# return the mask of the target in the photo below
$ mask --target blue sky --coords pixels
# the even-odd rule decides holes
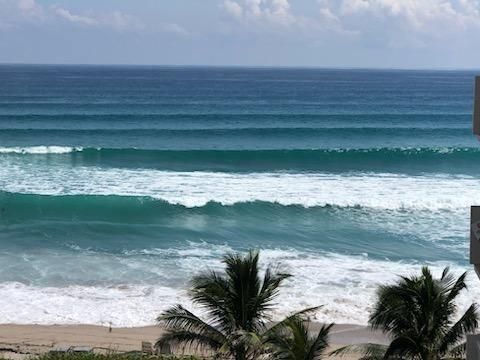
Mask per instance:
[[[102,64],[224,65],[414,68],[480,68],[480,0],[80,0],[0,0],[0,62]]]

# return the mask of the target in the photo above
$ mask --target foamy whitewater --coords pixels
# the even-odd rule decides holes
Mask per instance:
[[[92,324],[122,326],[144,326],[153,324],[152,314],[157,314],[168,307],[180,303],[201,313],[189,300],[184,289],[175,289],[173,285],[167,286],[156,285],[92,286],[39,287],[26,285],[18,282],[10,282],[0,286],[0,291],[8,296],[0,298],[4,323],[32,324],[32,319],[41,324]],[[276,250],[267,250],[263,252],[263,261],[280,262],[296,277],[293,281],[289,281],[279,297],[274,316],[277,319],[296,310],[320,304],[325,306],[316,316],[316,320],[323,322],[335,320],[339,323],[351,323],[366,324],[373,301],[376,285],[392,282],[397,275],[411,275],[420,270],[419,264],[392,263],[385,261],[371,261],[367,256],[349,257],[336,254],[312,255],[308,253],[299,253],[292,249],[284,251]],[[183,253],[184,261],[178,262],[178,267],[170,269],[170,273],[165,274],[165,266],[147,264],[141,258],[125,260],[124,264],[131,270],[147,267],[149,272],[159,272],[161,276],[170,275],[177,278],[194,275],[207,268],[221,270],[222,266],[217,259],[227,251],[234,251],[230,248],[206,249],[204,244],[195,244],[195,248],[178,249],[179,255]],[[460,296],[459,309],[466,309],[479,294],[476,275],[470,274],[468,282],[471,287],[470,294]],[[447,263],[438,263],[429,264],[438,277]],[[105,259],[90,259],[96,268],[101,264],[107,265]],[[451,269],[458,274],[466,270],[460,267],[455,267]]]
[[[439,274],[446,265],[458,274],[471,269],[468,259],[469,208],[480,196],[479,147],[470,132],[472,73],[466,72],[131,67],[21,66],[0,66],[0,208],[0,323],[151,325],[161,311],[178,302],[194,308],[186,296],[190,277],[208,269],[222,270],[221,258],[225,253],[261,248],[262,264],[278,263],[295,276],[282,288],[274,318],[308,306],[325,305],[317,320],[366,324],[377,285],[394,281],[398,275],[415,273],[426,263]],[[480,284],[473,273],[469,274],[470,291],[459,300],[464,308],[480,295]]]

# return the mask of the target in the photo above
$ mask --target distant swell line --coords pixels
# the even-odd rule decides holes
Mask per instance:
[[[470,134],[471,130],[467,127],[458,128],[446,127],[431,127],[427,128],[418,126],[406,127],[361,127],[355,128],[337,127],[333,126],[331,127],[257,127],[225,128],[221,127],[211,128],[187,129],[165,129],[159,128],[129,129],[109,128],[81,129],[69,129],[47,128],[36,129],[32,128],[10,129],[0,129],[0,135],[17,136],[31,135],[42,136],[47,135],[64,136],[87,135],[116,135],[120,136],[125,134],[137,136],[148,135],[169,135],[173,136],[177,135],[188,136],[218,136],[222,135],[235,136],[298,136],[327,135],[331,136],[340,135],[353,131],[359,135],[396,135],[412,136],[412,133],[420,133],[434,136],[437,135],[460,136]]]
[[[245,123],[258,123],[259,118],[265,124],[274,123],[276,128],[278,124],[293,123],[291,124],[314,123],[320,124],[329,123],[344,123],[352,127],[367,123],[383,124],[387,125],[394,123],[404,124],[406,122],[420,126],[426,123],[449,125],[461,125],[465,128],[470,124],[471,113],[425,114],[412,114],[399,112],[365,113],[298,113],[300,112],[272,114],[263,112],[237,113],[233,112],[225,113],[221,112],[217,113],[172,113],[160,114],[125,113],[73,114],[69,112],[62,112],[57,110],[56,114],[0,114],[0,122],[9,122],[13,120],[21,122],[27,121],[32,125],[50,121],[54,121],[59,125],[73,121],[74,125],[77,121],[117,123],[126,121],[138,123],[143,122],[154,122],[169,123],[170,119],[176,122],[184,122],[206,124],[220,122],[226,124],[233,122],[237,125]]]
[[[78,165],[126,168],[146,168],[179,171],[218,171],[227,172],[300,171],[317,171],[338,172],[361,171],[408,173],[450,172],[453,165],[457,174],[478,174],[480,170],[477,165],[480,148],[458,148],[448,147],[418,148],[390,148],[344,149],[278,150],[150,150],[130,148],[89,148],[62,146],[34,146],[30,147],[0,147],[0,158],[32,156],[41,161],[43,156],[50,161],[53,157],[59,161],[75,160]]]
[[[418,156],[431,154],[444,156],[454,154],[480,154],[480,148],[467,147],[463,148],[451,147],[416,147],[394,148],[369,148],[351,149],[347,148],[319,149],[292,149],[270,150],[155,150],[131,148],[103,148],[75,147],[47,145],[45,146],[28,146],[0,147],[0,153],[6,154],[10,153],[15,154],[41,154],[56,153],[63,154],[77,152],[82,152],[86,154],[130,154],[137,153],[143,156],[148,155],[160,155],[165,154],[169,156],[182,155],[189,156],[196,155],[213,156],[211,157],[225,156],[246,155],[251,154],[255,156],[268,155],[272,156],[291,155],[333,155],[337,154],[346,156],[359,154],[360,155],[371,155],[371,154],[383,156],[396,154],[407,156]]]

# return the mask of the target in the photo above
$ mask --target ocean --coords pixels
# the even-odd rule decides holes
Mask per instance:
[[[426,263],[437,272],[448,265],[457,273],[472,269],[468,262],[469,208],[480,196],[480,146],[471,131],[473,71],[334,70],[275,68],[252,68],[0,65],[0,323],[150,325],[161,311],[178,302],[191,306],[186,291],[191,276],[207,269],[222,269],[221,258],[225,253],[260,248],[263,263],[278,264],[295,275],[283,288],[274,314],[277,318],[306,306],[324,305],[317,320],[366,324],[378,284],[392,282],[399,274],[412,274]],[[461,298],[462,307],[480,295],[480,282],[470,273],[470,292]]]

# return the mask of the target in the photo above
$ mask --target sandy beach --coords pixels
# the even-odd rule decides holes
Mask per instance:
[[[90,347],[99,352],[113,351],[124,352],[141,350],[141,341],[148,341],[154,343],[161,333],[161,329],[155,326],[123,328],[114,328],[110,331],[108,327],[88,325],[21,325],[8,324],[0,326],[0,356],[11,358],[24,358],[34,355],[44,353],[56,348],[75,346],[85,346]],[[364,326],[356,325],[336,325],[331,334],[331,348],[335,349],[346,344],[369,342],[385,342],[386,338],[382,334],[373,332]],[[320,325],[316,324],[314,328]]]

